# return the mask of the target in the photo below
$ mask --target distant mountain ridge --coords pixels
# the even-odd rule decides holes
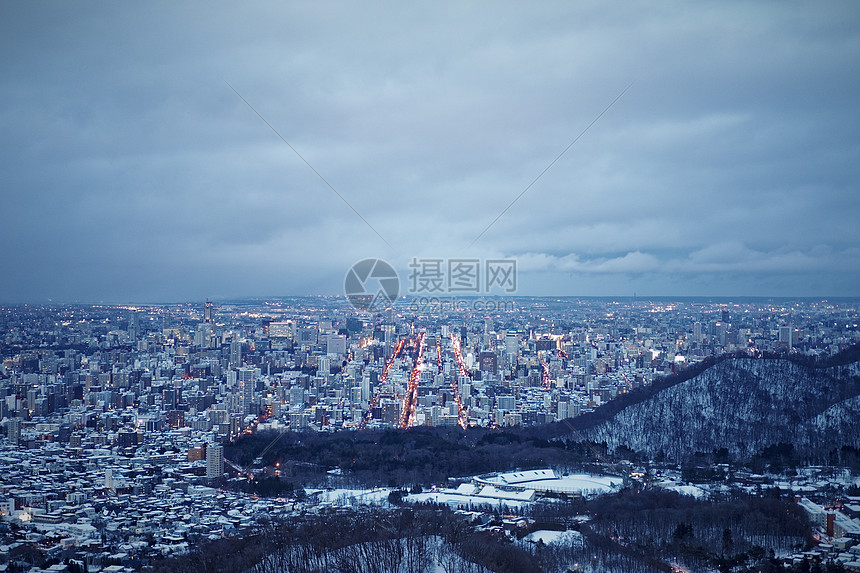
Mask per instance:
[[[625,400],[611,411],[599,412],[573,420],[573,425],[582,436],[593,442],[605,442],[610,450],[623,446],[652,457],[664,456],[669,459],[684,461],[698,452],[709,453],[725,447],[733,459],[747,459],[771,445],[792,444],[797,455],[821,461],[830,451],[846,446],[860,449],[860,360],[855,346],[850,351],[824,362],[806,364],[782,358],[749,358],[727,357],[674,380],[661,381],[653,391],[640,393]]]

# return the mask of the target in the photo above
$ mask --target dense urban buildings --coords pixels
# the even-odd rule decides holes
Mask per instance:
[[[0,418],[4,430],[0,448],[0,517],[17,528],[4,530],[0,553],[7,562],[25,540],[48,556],[73,553],[93,567],[136,567],[134,559],[185,551],[194,540],[224,537],[254,527],[261,515],[271,520],[289,513],[297,502],[275,503],[218,488],[248,470],[224,458],[224,443],[263,430],[331,432],[424,426],[504,428],[543,424],[574,417],[701,360],[729,353],[829,356],[860,341],[857,303],[845,300],[670,300],[518,298],[503,313],[404,304],[376,314],[357,313],[343,298],[300,298],[276,300],[141,306],[12,306],[0,308]],[[833,527],[850,534],[855,523],[841,518]],[[480,482],[470,492],[496,483]]]
[[[10,440],[93,439],[97,429],[107,444],[134,447],[151,433],[175,429],[211,442],[223,441],[256,423],[327,431],[375,426],[456,425],[505,426],[540,423],[571,417],[709,356],[740,352],[752,355],[768,353],[832,354],[858,340],[855,308],[828,301],[753,301],[745,302],[519,299],[515,310],[490,316],[475,312],[435,313],[433,306],[418,314],[405,309],[364,316],[349,311],[343,300],[310,298],[257,304],[213,304],[136,307],[12,307],[5,309],[0,411]]]

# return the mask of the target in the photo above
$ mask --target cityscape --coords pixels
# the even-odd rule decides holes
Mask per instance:
[[[280,462],[267,468],[262,459],[272,444],[254,454],[250,465],[225,457],[225,448],[250,435],[362,432],[447,427],[463,433],[478,428],[496,432],[568,421],[718,356],[828,358],[860,343],[857,300],[687,299],[514,298],[515,310],[490,316],[473,312],[414,315],[405,299],[378,313],[358,313],[342,296],[135,306],[4,306],[0,393],[3,475],[0,484],[4,568],[27,561],[86,564],[88,570],[131,571],[169,556],[186,554],[196,541],[252,534],[265,523],[325,509],[392,504],[391,493],[417,484],[343,488],[348,469],[329,466],[323,480],[273,500],[230,485],[281,475]],[[700,499],[719,494],[722,486],[685,480],[675,466],[642,459],[636,466],[609,469],[610,452],[602,459],[605,475],[559,467],[477,477],[449,487],[425,483],[397,503],[437,503],[457,509],[522,510],[547,496],[591,496],[630,487],[631,475]],[[860,486],[860,474],[809,467],[793,475],[764,478],[738,472],[736,486],[761,491],[763,482],[814,497]],[[842,512],[828,513],[805,496],[802,507],[836,538],[860,538],[860,498],[856,494]]]
[[[860,105],[860,5],[854,0],[816,2],[601,2],[594,0],[396,2],[290,1],[128,3],[94,2],[0,2],[0,550],[0,573],[860,573]]]

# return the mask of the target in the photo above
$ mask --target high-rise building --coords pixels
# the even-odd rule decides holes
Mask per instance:
[[[242,403],[242,410],[244,414],[256,414],[254,404],[255,391],[257,372],[255,368],[240,368],[237,373],[239,387],[240,387]]]
[[[289,398],[289,402],[291,406],[300,406],[304,404],[304,388],[299,385],[295,385],[290,388]]]
[[[395,325],[391,324],[384,324],[381,328],[384,334],[384,340],[385,344],[389,345],[393,343],[395,339],[396,329]]]
[[[492,352],[483,352],[479,354],[478,359],[481,371],[489,373],[494,375],[498,373],[498,358],[496,354]]]
[[[562,420],[566,419],[570,417],[569,410],[569,401],[559,401],[557,407],[557,414],[558,420]]]
[[[179,400],[178,400],[176,388],[172,387],[167,387],[162,390],[162,408],[164,411],[175,410],[177,407]]]
[[[206,477],[212,479],[216,479],[221,477],[224,471],[224,463],[223,446],[218,444],[208,444],[206,448]]]
[[[185,412],[181,410],[169,410],[167,414],[166,418],[168,426],[172,428],[180,428],[185,426]]]
[[[230,346],[230,366],[237,368],[241,366],[242,358],[242,344],[239,340],[234,338]]]
[[[204,308],[204,322],[211,325],[212,321],[213,303],[210,301],[206,301]]]
[[[331,367],[331,360],[326,356],[322,356],[318,358],[318,375],[323,376],[329,376]]]
[[[519,351],[519,337],[517,331],[513,330],[506,331],[505,339],[506,351],[509,355],[517,355]]]
[[[133,312],[129,315],[128,334],[129,338],[131,342],[136,342],[138,338],[140,333],[139,324],[139,317],[137,312]]]
[[[360,318],[354,317],[348,317],[346,321],[346,328],[350,334],[355,334],[359,333],[363,330],[364,326],[363,322]]]
[[[212,332],[209,324],[203,323],[205,324],[200,324],[195,332],[194,341],[194,345],[200,348],[208,348]]]
[[[361,383],[361,401],[366,402],[370,400],[371,396],[371,392],[370,377],[363,377]]]
[[[465,399],[471,397],[471,384],[467,382],[461,382],[464,378],[468,381],[468,378],[461,376],[461,381],[459,385],[459,392],[461,399]]]
[[[432,426],[440,426],[441,424],[442,409],[439,405],[435,405],[430,408],[430,418]]]
[[[21,418],[14,417],[8,419],[7,424],[7,433],[9,440],[12,444],[17,445],[20,443],[21,425]]]
[[[789,325],[780,326],[779,331],[779,342],[784,343],[788,345],[788,347],[792,347],[794,342],[793,329],[791,324],[787,324]]]
[[[327,354],[341,356],[346,354],[347,348],[347,340],[345,336],[336,334],[330,334],[327,338]]]
[[[701,322],[697,322],[693,324],[692,335],[693,333],[693,341],[699,344],[701,344],[703,340],[703,334]]]
[[[294,430],[300,430],[308,428],[309,418],[309,414],[297,411],[295,411],[290,413],[290,428]]]

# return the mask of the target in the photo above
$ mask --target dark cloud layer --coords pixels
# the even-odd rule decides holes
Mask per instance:
[[[860,106],[860,7],[848,1],[808,5],[782,2],[634,3],[612,8],[601,2],[517,3],[252,3],[5,3],[0,9],[0,99],[0,239],[4,252],[0,301],[158,301],[240,296],[339,293],[347,266],[364,257],[383,256],[405,271],[412,257],[516,257],[522,294],[856,296],[860,282]],[[632,81],[633,87],[474,246],[466,246]],[[227,79],[394,247],[387,247],[224,83]]]

